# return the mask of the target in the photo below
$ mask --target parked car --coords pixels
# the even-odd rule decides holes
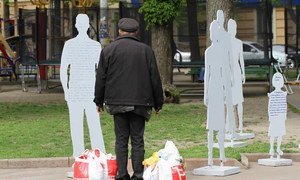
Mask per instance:
[[[290,68],[294,68],[296,66],[297,56],[296,51],[297,51],[296,47],[291,46],[287,46],[287,50],[288,60],[288,67]],[[278,51],[284,53],[285,53],[285,45],[281,44],[275,44],[277,45],[273,45],[273,50]],[[298,50],[298,56],[300,56],[300,50]]]
[[[264,62],[265,58],[264,57],[264,47],[260,44],[255,42],[247,41],[243,41],[243,53],[245,64],[246,65],[260,65],[268,62]],[[272,52],[274,59],[277,60],[278,64],[281,66],[286,66],[287,64],[291,66],[288,67],[294,67],[294,63],[290,64],[289,63],[291,61],[288,57],[284,52],[278,51],[277,51],[275,47]],[[174,54],[174,59],[178,62],[189,62],[192,60],[190,59],[191,53],[189,52],[184,52],[177,49],[175,56]]]
[[[176,54],[174,56],[174,60],[176,60],[178,62],[191,62],[191,58],[189,57],[191,57],[191,53],[189,52],[184,52],[177,49],[176,52]]]
[[[259,62],[261,58],[262,62],[264,59],[264,47],[258,43],[249,41],[243,41],[243,52],[244,60],[246,65],[250,65],[263,64]],[[287,64],[288,59],[287,55],[283,52],[282,52],[274,50],[272,51],[273,57],[277,61],[280,66],[286,66]]]

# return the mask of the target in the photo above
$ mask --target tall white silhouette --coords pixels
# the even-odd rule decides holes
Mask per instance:
[[[217,23],[214,19],[210,26],[210,38],[212,42],[211,46],[206,49],[205,54],[205,67],[204,90],[205,88],[204,97],[204,102],[207,107],[207,118],[208,140],[208,165],[211,166],[213,165],[212,155],[213,145],[213,132],[218,130],[218,142],[220,149],[220,158],[222,163],[225,159],[224,147],[225,125],[225,120],[224,103],[225,95],[224,88],[225,84],[224,73],[224,63],[221,59],[227,54],[226,49],[222,48],[222,44],[220,42],[222,37]]]
[[[93,101],[94,96],[96,69],[99,60],[101,49],[100,43],[89,38],[87,31],[89,27],[89,17],[85,14],[79,14],[76,18],[76,22],[75,26],[79,33],[75,38],[68,40],[65,44],[63,49],[60,70],[60,78],[64,91],[69,110],[71,134],[73,149],[73,156],[75,157],[80,155],[85,150],[84,143],[84,136],[83,127],[84,113],[86,117],[89,130],[92,149],[98,148],[103,152],[105,152],[104,142],[101,128],[99,115],[96,110],[96,106]]]
[[[232,87],[234,84],[234,76],[233,65],[232,56],[231,39],[229,33],[225,31],[224,26],[224,14],[222,10],[218,10],[217,13],[217,22],[219,26],[220,33],[220,37],[222,37],[219,42],[221,47],[225,51],[224,55],[220,58],[220,61],[223,61],[224,75],[225,85],[226,99],[225,97],[226,111],[226,131],[230,132],[232,134],[234,133],[235,129],[234,113],[232,99]]]
[[[268,136],[270,137],[270,149],[269,153],[272,159],[274,155],[274,143],[276,136],[277,138],[277,156],[279,157],[284,154],[283,153],[280,148],[281,146],[282,138],[286,133],[285,123],[286,119],[287,111],[287,105],[286,100],[287,92],[282,91],[282,86],[283,88],[284,82],[283,77],[281,73],[278,72],[273,75],[272,82],[272,84],[275,88],[274,92],[268,93],[269,100],[268,107],[268,113],[270,125],[269,126]]]
[[[234,76],[233,78],[234,82],[232,88],[232,101],[233,105],[237,105],[238,122],[239,126],[238,128],[240,131],[241,134],[243,130],[243,104],[244,100],[243,93],[243,89],[242,84],[246,83],[245,82],[245,70],[244,65],[243,50],[243,46],[242,41],[236,38],[237,26],[236,21],[232,20],[231,18],[228,22],[228,32],[230,35],[231,39],[232,55],[233,69]]]

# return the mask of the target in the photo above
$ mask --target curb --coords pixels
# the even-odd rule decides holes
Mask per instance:
[[[74,161],[74,158],[72,157],[56,157],[52,158],[36,158],[8,159],[1,159],[0,162],[0,169],[9,169],[28,168],[46,168],[65,167],[71,167]]]
[[[189,159],[185,159],[185,170],[187,171],[191,171],[196,168],[207,166],[207,159],[205,158],[191,158]],[[224,166],[236,166],[241,168],[242,169],[246,169],[246,168],[242,163],[237,160],[232,158],[228,158],[224,164]],[[220,160],[216,158],[213,159],[213,164],[218,165],[220,164]]]
[[[1,159],[0,162],[0,169],[12,169],[31,168],[46,168],[67,167],[71,167],[74,162],[74,158],[72,157],[55,157],[51,158],[33,158],[11,159]],[[187,171],[190,171],[196,168],[200,167],[207,166],[207,159],[205,158],[188,158],[190,159],[185,159],[185,166]],[[227,160],[224,164],[227,166],[237,166],[244,169],[246,168],[244,165],[235,159],[227,159]],[[214,159],[214,164],[217,164],[216,165],[220,163],[220,159]],[[129,159],[128,163],[129,171],[131,168],[131,162]]]
[[[256,162],[259,160],[257,159],[269,158],[270,156],[266,153],[242,153],[241,156],[241,162],[246,168],[250,168],[250,162]],[[300,153],[286,153],[282,156],[281,156],[282,158],[291,159],[294,161],[292,162],[300,162]]]

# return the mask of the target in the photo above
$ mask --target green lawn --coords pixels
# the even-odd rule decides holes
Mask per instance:
[[[69,126],[68,111],[67,106],[63,104],[50,104],[46,105],[34,104],[5,103],[0,103],[0,159],[13,158],[44,157],[54,157],[71,156],[72,149]],[[199,104],[183,104],[181,105],[165,105],[162,112],[158,115],[153,114],[151,121],[147,123],[145,133],[146,153],[146,157],[163,147],[166,140],[173,140],[184,158],[197,157],[207,157],[206,136],[205,122],[206,116],[206,111],[204,106]],[[101,118],[102,128],[104,135],[107,152],[114,153],[114,134],[112,117],[106,113]],[[226,149],[226,156],[240,159],[240,153],[245,152],[268,152],[268,143],[256,142],[243,148],[233,149],[230,148]],[[85,137],[87,148],[90,146],[87,128],[85,130]],[[218,151],[214,150],[215,157],[218,157]]]

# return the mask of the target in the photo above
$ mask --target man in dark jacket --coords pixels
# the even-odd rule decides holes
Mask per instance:
[[[115,136],[116,136],[115,149],[118,167],[118,174],[116,179],[130,179],[127,169],[128,153],[128,146],[129,136],[131,139],[131,144],[132,148],[131,153],[132,166],[134,172],[131,179],[142,179],[143,173],[143,167],[142,162],[144,159],[144,140],[143,138],[145,126],[145,121],[150,119],[152,106],[158,114],[163,104],[163,93],[161,81],[158,70],[154,53],[150,47],[140,42],[136,37],[139,25],[136,20],[128,18],[121,18],[118,24],[119,32],[120,36],[113,42],[103,49],[101,53],[96,79],[95,92],[95,97],[94,101],[96,104],[100,113],[103,111],[103,103],[108,112],[114,116]]]

